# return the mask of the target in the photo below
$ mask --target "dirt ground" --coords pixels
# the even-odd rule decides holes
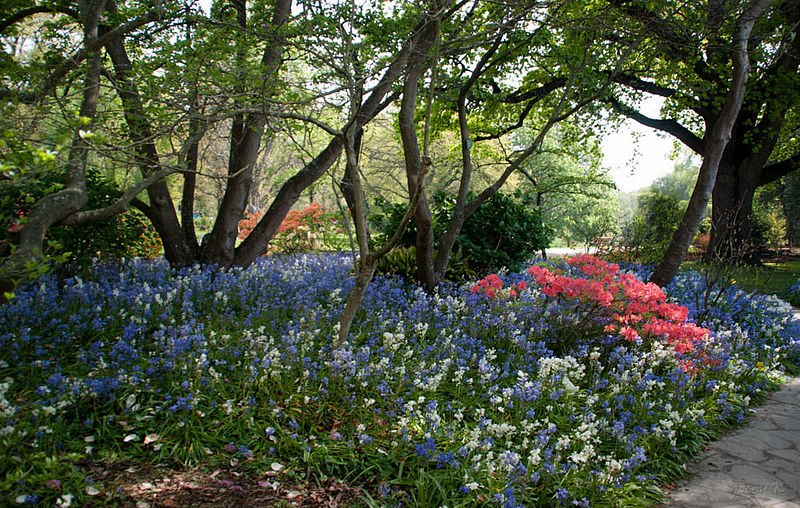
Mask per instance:
[[[141,508],[160,507],[268,507],[273,506],[292,507],[296,506],[321,508],[357,506],[363,491],[334,480],[298,484],[284,481],[280,472],[271,472],[261,477],[239,471],[235,468],[217,469],[200,468],[184,469],[168,466],[155,466],[130,461],[110,462],[85,462],[77,464],[100,488],[88,506],[112,506]]]

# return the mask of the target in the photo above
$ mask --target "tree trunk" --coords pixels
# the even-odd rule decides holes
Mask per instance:
[[[418,92],[419,80],[424,70],[425,59],[432,48],[438,35],[439,25],[438,20],[429,24],[424,28],[419,47],[410,61],[404,82],[401,106],[398,116],[398,120],[403,150],[409,196],[410,201],[416,189],[424,184],[420,179],[424,178],[423,164],[429,165],[430,161],[422,159],[416,131],[415,114]],[[416,237],[416,253],[419,279],[427,290],[431,291],[441,282],[437,277],[434,268],[434,241],[433,218],[427,199],[423,192],[414,210],[414,218],[417,230]]]
[[[261,113],[250,113],[244,116],[238,115],[234,117],[231,132],[231,142],[226,189],[212,230],[204,239],[202,247],[202,261],[225,268],[233,265],[236,255],[235,249],[239,222],[242,218],[246,207],[252,182],[253,168],[256,162],[267,118]],[[278,70],[282,62],[282,54],[285,38],[276,33],[273,41],[264,52],[261,64],[263,70],[262,77],[264,81],[264,98],[270,97],[274,90],[274,84]],[[288,19],[291,9],[291,0],[276,0],[270,29],[279,32]],[[238,7],[240,25],[246,29],[246,11],[243,2]]]
[[[248,237],[235,250],[234,265],[247,266],[266,251],[268,242],[274,235],[287,213],[297,201],[304,190],[322,176],[340,156],[344,147],[343,136],[335,136],[321,153],[283,185],[267,211]],[[402,75],[413,53],[418,51],[422,39],[421,34],[424,30],[416,30],[413,37],[407,41],[397,56],[392,62],[370,95],[355,114],[354,124],[356,129],[361,129],[389,104],[388,100],[384,101],[391,88]]]
[[[651,281],[660,286],[666,286],[674,277],[681,262],[688,251],[691,242],[698,228],[713,190],[721,160],[732,134],[733,128],[741,108],[750,67],[747,44],[754,24],[772,0],[753,0],[738,19],[734,36],[733,63],[733,78],[723,107],[707,138],[703,158],[697,181],[685,213],[661,261],[656,268]]]
[[[201,132],[199,119],[192,117],[189,123],[189,127],[190,145],[186,157],[186,169],[183,173],[183,184],[181,200],[181,227],[185,241],[187,242],[195,258],[199,253],[199,245],[196,234],[194,218],[194,205],[197,176],[197,172],[199,168],[199,145],[201,137]],[[192,105],[192,113],[196,113],[196,106]]]
[[[709,247],[704,258],[706,262],[725,260],[729,262],[749,262],[753,261],[752,228],[753,200],[756,187],[754,179],[760,172],[761,165],[749,165],[744,161],[732,161],[721,167],[713,193],[712,216],[712,227]]]
[[[47,230],[84,206],[88,200],[88,196],[85,181],[85,173],[89,155],[90,147],[81,132],[82,127],[75,132],[69,152],[67,164],[65,189],[46,196],[36,203],[28,217],[28,221],[20,232],[20,242],[15,252],[5,259],[0,268],[0,301],[5,302],[9,293],[23,280],[29,275],[28,263],[35,263],[42,258],[42,251]],[[89,52],[87,57],[83,94],[79,116],[93,120],[96,114],[100,90],[100,49]],[[84,31],[83,47],[89,47],[97,40],[99,21],[105,6],[105,0],[81,1],[80,8]],[[87,127],[91,129],[92,123]]]
[[[131,77],[132,65],[122,40],[118,38],[106,43],[106,50],[111,58],[115,73],[117,92],[122,102],[124,115],[136,155],[136,161],[144,177],[161,169],[160,161],[153,133],[140,96]],[[160,180],[147,188],[149,204],[145,210],[162,242],[166,258],[172,266],[178,267],[192,264],[195,260],[194,253],[183,232],[167,185],[164,180]]]

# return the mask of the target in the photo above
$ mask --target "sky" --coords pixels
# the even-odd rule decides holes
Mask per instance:
[[[674,138],[666,134],[657,134],[656,130],[641,125],[633,120],[627,119],[614,133],[604,136],[601,140],[601,147],[603,151],[603,166],[608,169],[619,190],[629,192],[645,187],[658,178],[671,172],[675,163],[670,157],[674,149]],[[642,111],[646,116],[659,117],[660,99],[646,99],[642,105]]]

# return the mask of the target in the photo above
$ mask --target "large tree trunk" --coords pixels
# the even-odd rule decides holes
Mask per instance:
[[[723,107],[707,138],[697,182],[691,196],[685,213],[661,261],[654,271],[651,281],[660,286],[665,286],[673,279],[681,262],[688,251],[691,242],[697,231],[712,193],[723,154],[732,135],[732,131],[742,105],[750,67],[747,47],[754,24],[771,2],[771,0],[753,0],[737,20],[733,49],[733,78]]]
[[[217,265],[226,268],[234,264],[236,243],[239,222],[242,218],[247,204],[252,182],[253,169],[257,159],[262,137],[266,123],[266,117],[261,113],[250,113],[246,115],[238,115],[234,117],[231,130],[231,144],[228,169],[228,179],[225,192],[212,230],[203,240],[203,262]],[[282,62],[282,54],[284,38],[277,35],[263,54],[261,65],[263,70],[262,78],[266,84],[264,88],[265,98],[273,94],[277,72]],[[291,0],[276,0],[271,24],[271,28],[277,32],[281,29],[288,19],[291,9]],[[241,2],[237,7],[239,14],[239,23],[243,29],[247,26],[245,2]]]
[[[709,247],[704,259],[707,263],[722,260],[729,262],[746,262],[751,263],[755,261],[752,242],[753,199],[763,164],[752,157],[742,158],[732,155],[724,158],[721,164],[712,196],[712,227]],[[736,150],[731,148],[730,153],[734,154]]]

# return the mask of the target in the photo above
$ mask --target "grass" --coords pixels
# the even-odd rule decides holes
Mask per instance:
[[[749,292],[756,291],[763,294],[769,294],[781,296],[786,290],[800,279],[800,261],[780,262],[766,262],[761,266],[745,266],[716,268],[707,266],[697,261],[683,263],[682,268],[722,276],[730,277],[744,290]]]

